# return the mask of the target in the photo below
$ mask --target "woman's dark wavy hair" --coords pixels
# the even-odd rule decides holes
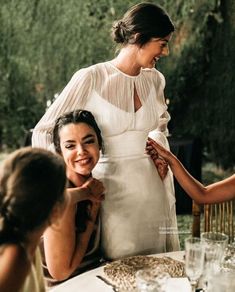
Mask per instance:
[[[66,125],[71,123],[73,124],[84,123],[88,125],[93,128],[97,136],[99,146],[103,151],[103,141],[100,129],[99,128],[94,117],[90,111],[78,109],[78,110],[73,111],[68,113],[66,113],[61,116],[56,120],[55,125],[53,131],[53,141],[55,148],[56,152],[61,154],[60,139],[59,133],[61,129],[62,128]]]
[[[99,147],[100,149],[104,150],[102,137],[101,132],[98,126],[94,117],[90,111],[78,109],[74,111],[67,113],[61,116],[56,120],[55,125],[53,131],[53,141],[56,151],[61,155],[60,138],[60,131],[65,125],[69,124],[73,124],[84,123],[88,125],[93,128],[97,136]],[[76,227],[78,232],[84,232],[86,229],[87,221],[90,220],[89,210],[91,203],[88,199],[77,203],[77,208],[75,221]]]
[[[163,8],[155,4],[151,3],[140,3],[133,6],[124,14],[123,18],[117,21],[113,24],[112,31],[112,35],[113,39],[116,43],[124,45],[129,44],[137,44],[141,46],[145,44],[153,38],[159,38],[165,37],[174,31],[175,29],[174,25],[171,20],[169,16]]]
[[[0,244],[7,243],[21,243],[25,241],[27,234],[42,226],[48,221],[49,224],[51,211],[57,202],[63,202],[64,198],[64,193],[66,182],[66,174],[64,161],[60,156],[46,150],[37,148],[25,147],[12,153],[5,161],[3,165],[2,176],[0,182]]]

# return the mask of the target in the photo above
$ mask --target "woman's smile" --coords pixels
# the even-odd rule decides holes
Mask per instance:
[[[77,163],[83,166],[84,166],[91,163],[92,161],[92,159],[90,158],[82,158],[84,159],[79,159],[75,160],[75,163]]]
[[[95,131],[90,126],[82,122],[77,124],[68,124],[63,127],[60,132],[60,142],[62,155],[67,166],[67,174],[74,173],[85,176],[89,175],[94,167],[98,161],[99,157],[99,146],[97,137]]]

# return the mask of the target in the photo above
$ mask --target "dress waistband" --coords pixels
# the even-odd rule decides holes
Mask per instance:
[[[129,131],[123,133],[119,135],[109,137],[105,137],[105,144],[104,142],[105,150],[105,154],[104,156],[120,157],[127,156],[139,156],[139,155],[143,156],[145,152],[146,143],[148,134],[147,132],[139,131]]]

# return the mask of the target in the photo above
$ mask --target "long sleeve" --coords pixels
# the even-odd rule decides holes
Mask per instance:
[[[167,137],[169,134],[168,127],[167,127],[171,117],[167,110],[167,106],[165,102],[164,90],[165,86],[165,79],[163,75],[158,71],[158,78],[157,82],[155,82],[157,90],[158,114],[159,119],[157,128],[149,133],[149,137],[153,139],[169,150],[170,148],[169,143]],[[169,204],[169,212],[171,220],[171,225],[172,231],[166,236],[169,238],[168,243],[167,250],[171,251],[175,250],[179,250],[180,246],[179,245],[179,241],[178,236],[175,236],[175,232],[177,232],[177,221],[175,207],[175,193],[173,175],[170,169],[167,175],[163,182],[166,191],[167,197]]]
[[[168,128],[167,126],[170,119],[170,115],[167,110],[167,106],[165,102],[164,90],[165,86],[165,79],[163,75],[163,74],[158,71],[154,80],[155,87],[156,89],[158,108],[157,108],[159,119],[157,128],[149,133],[150,137],[169,149],[169,145],[168,142],[167,137],[169,134]]]
[[[83,109],[88,98],[92,88],[92,76],[90,68],[86,68],[80,70],[75,73],[69,82],[58,97],[45,113],[33,130],[32,141],[32,147],[39,147],[53,150],[52,141],[52,132],[54,125],[56,119],[61,115],[67,112],[80,108]]]

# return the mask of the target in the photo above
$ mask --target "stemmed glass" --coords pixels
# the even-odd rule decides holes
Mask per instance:
[[[191,285],[192,291],[193,292],[195,292],[195,289],[199,279],[201,276],[203,271],[204,257],[204,247],[201,243],[201,238],[192,237],[190,238],[185,239],[185,271]]]

